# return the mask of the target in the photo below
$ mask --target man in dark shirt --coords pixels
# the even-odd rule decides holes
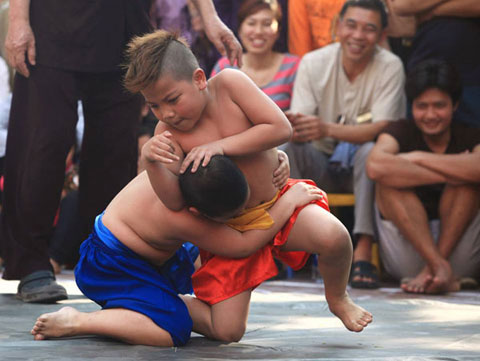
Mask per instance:
[[[82,100],[85,124],[80,163],[79,209],[84,236],[88,235],[95,217],[136,174],[137,164],[137,133],[140,121],[141,99],[127,92],[122,85],[123,72],[120,65],[123,61],[124,48],[132,36],[145,34],[151,30],[146,10],[150,1],[143,0],[10,0],[9,27],[5,45],[9,62],[17,71],[15,80],[7,141],[4,198],[1,226],[1,253],[5,263],[4,280],[21,280],[17,296],[25,302],[53,302],[68,297],[65,289],[56,283],[49,260],[48,245],[65,175],[65,161],[67,153],[74,143],[77,118],[77,101]],[[241,56],[241,48],[233,33],[218,19],[212,0],[194,1],[206,25],[206,34],[220,51],[228,54],[230,61]]]
[[[405,120],[390,124],[379,137],[367,162],[367,173],[376,183],[376,201],[381,259],[388,273],[399,279],[403,278],[401,287],[407,292],[422,293],[441,293],[459,290],[461,277],[478,277],[480,273],[480,188],[480,129],[469,128],[452,120],[454,111],[458,105],[461,93],[461,84],[459,76],[451,65],[443,61],[429,60],[418,64],[407,77],[406,89],[407,97],[412,103],[413,120]]]

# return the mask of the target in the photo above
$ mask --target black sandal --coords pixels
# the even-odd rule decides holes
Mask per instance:
[[[367,289],[374,289],[379,288],[379,282],[378,271],[375,265],[367,261],[355,261],[352,266],[352,271],[350,284],[352,288]],[[361,277],[371,279],[369,281],[359,280],[353,280],[357,277]]]

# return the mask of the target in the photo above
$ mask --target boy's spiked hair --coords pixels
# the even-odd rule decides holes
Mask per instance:
[[[199,66],[198,62],[185,40],[176,33],[169,32],[164,30],[157,31],[133,38],[128,44],[126,52],[126,61],[123,66],[126,71],[124,78],[124,85],[131,93],[136,93],[144,89],[152,84],[165,74],[172,76],[176,80],[184,80],[191,81],[193,73]]]
[[[248,194],[248,184],[244,175],[234,162],[227,157],[222,155],[214,155],[206,167],[200,166],[195,173],[191,173],[192,162],[185,172],[179,175],[179,185],[186,204],[195,208],[201,213],[209,217],[214,218],[230,215],[244,205],[247,200]]]

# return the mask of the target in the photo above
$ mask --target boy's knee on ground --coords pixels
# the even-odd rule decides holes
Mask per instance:
[[[224,325],[218,327],[214,327],[214,338],[220,341],[227,342],[239,342],[245,333],[246,329],[246,325],[233,325],[229,323],[225,323]]]

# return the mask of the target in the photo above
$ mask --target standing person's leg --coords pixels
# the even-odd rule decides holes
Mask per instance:
[[[355,198],[354,215],[354,224],[353,233],[356,238],[356,245],[353,256],[353,264],[352,287],[365,288],[378,288],[378,271],[375,266],[371,264],[372,254],[372,247],[374,236],[374,216],[373,212],[374,198],[374,182],[366,175],[366,160],[374,144],[373,142],[368,142],[359,147],[354,157],[354,169],[353,186]]]
[[[58,208],[65,175],[65,161],[67,153],[75,141],[76,107],[75,81],[69,73],[36,65],[28,79],[16,74],[7,142],[5,176],[4,201],[2,216],[2,244],[5,261],[5,271],[3,275],[4,279],[19,279],[23,280],[19,287],[19,295],[26,302],[45,302],[65,298],[67,294],[63,288],[55,283],[48,255],[48,242],[51,234],[54,217]]]
[[[367,311],[353,303],[346,290],[352,259],[352,243],[348,232],[341,222],[326,210],[316,205],[308,205],[300,212],[284,246],[282,246],[282,251],[304,251],[318,255],[319,269],[325,283],[325,295],[330,309],[344,324],[350,331],[361,332],[372,320],[372,315]]]
[[[140,96],[130,94],[122,87],[122,73],[105,73],[80,75],[82,86],[82,98],[85,122],[83,141],[81,148],[80,163],[80,170],[79,207],[82,220],[83,232],[82,238],[87,236],[91,229],[95,218],[108,204],[113,198],[129,181],[135,177],[137,168],[137,134],[140,122],[141,102]]]

